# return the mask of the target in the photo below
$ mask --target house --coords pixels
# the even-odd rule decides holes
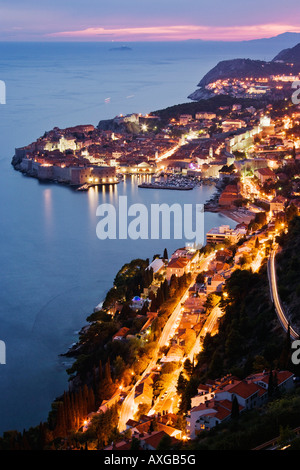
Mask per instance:
[[[142,437],[147,434],[150,435],[151,424],[155,417],[152,415],[150,416],[142,415],[138,421],[133,420],[131,419],[127,421],[126,425],[126,429],[131,429],[133,436],[137,438]],[[157,431],[163,431],[170,436],[179,439],[183,436],[183,431],[175,427],[177,418],[177,415],[173,420],[171,414],[167,414],[165,415],[156,417],[156,423]]]
[[[105,413],[108,409],[115,405],[121,400],[122,396],[118,390],[110,399],[106,400],[103,400],[101,403],[100,407],[98,408],[97,413],[101,413],[101,412]]]
[[[128,334],[128,333],[130,330],[130,329],[126,327],[123,327],[113,336],[112,341],[119,340],[121,341],[125,339]]]
[[[205,311],[203,298],[196,296],[198,297],[191,296],[185,301],[183,307],[184,307],[184,311],[188,313],[204,313]]]
[[[276,377],[277,386],[280,392],[284,392],[293,389],[294,385],[294,374],[289,371],[273,371],[273,373]],[[270,371],[263,371],[262,373],[258,373],[249,376],[245,379],[249,382],[253,382],[257,384],[267,390],[269,385]]]
[[[112,443],[104,448],[104,450],[122,450],[120,451],[126,450],[130,450],[131,448],[131,442],[129,441],[123,440],[121,441],[116,443]]]
[[[234,202],[239,198],[238,192],[236,188],[232,186],[231,185],[229,189],[228,186],[221,194],[219,198],[219,205],[223,207],[232,207],[234,206]]]
[[[194,439],[199,432],[212,429],[217,425],[225,421],[230,419],[231,413],[232,403],[228,400],[216,400],[212,400],[206,401],[195,407],[190,410],[187,415],[187,432],[190,438]],[[243,407],[239,407],[241,411]]]
[[[160,431],[156,431],[149,434],[141,435],[139,437],[140,442],[142,449],[147,450],[156,450],[161,441],[163,437],[168,435],[165,431],[161,430]],[[179,442],[174,436],[170,439],[172,440],[171,444],[175,444]]]
[[[135,392],[134,401],[135,401],[137,405],[141,403],[146,403],[150,405],[151,405],[152,400],[153,396],[153,384],[157,377],[157,373],[151,372],[150,373],[146,375],[142,381],[135,387]]]
[[[146,300],[138,296],[135,296],[132,300],[130,306],[133,310],[141,310],[144,305],[146,301]]]
[[[236,396],[238,403],[245,409],[251,409],[259,406],[267,400],[267,393],[265,389],[259,385],[255,383],[247,382],[245,379],[239,382],[234,384],[230,384],[226,386],[222,389],[217,390],[215,394],[215,399],[220,400],[227,400],[232,401],[234,396]]]
[[[216,274],[211,277],[208,278],[205,285],[206,289],[206,293],[209,294],[213,292],[220,292],[222,289],[222,287],[225,282],[225,278],[220,274]]]
[[[165,356],[161,358],[161,362],[163,363],[168,362],[178,362],[182,360],[184,356],[184,349],[177,345],[172,345],[174,346],[171,346],[168,352]]]
[[[152,263],[145,269],[149,270],[152,269],[154,274],[158,273],[165,265],[164,260],[160,259],[161,258],[157,258],[152,261]]]
[[[206,383],[198,385],[197,390],[197,395],[191,398],[191,402],[192,408],[197,406],[202,403],[205,403],[206,401],[214,398],[217,391],[225,386],[229,384],[237,384],[240,380],[236,377],[229,374],[217,380],[206,379]]]
[[[267,180],[276,181],[277,178],[275,173],[268,167],[264,167],[266,168],[260,168],[255,171],[255,173],[260,181],[263,185]]]
[[[198,386],[198,394],[191,399],[191,409],[187,414],[188,432],[192,439],[201,431],[211,429],[218,424],[230,418],[231,413],[232,401],[236,397],[240,411],[252,409],[260,406],[268,401],[268,391],[270,371],[264,371],[260,373],[250,375],[243,380],[240,380],[233,376],[229,375],[213,381],[209,380],[204,384]],[[294,386],[294,374],[289,371],[273,371],[274,376],[276,373],[276,380],[279,391],[284,392],[291,390]]]
[[[189,122],[193,120],[193,116],[188,114],[182,114],[184,115],[180,115],[179,121],[181,125],[185,125],[189,123]]]
[[[171,258],[171,259],[167,266],[166,271],[166,278],[169,282],[173,274],[178,277],[181,277],[183,274],[188,272],[190,267],[190,260],[186,258]]]
[[[287,199],[280,195],[279,195],[275,197],[274,197],[270,203],[270,211],[275,212],[284,212],[285,208],[285,205],[287,201]]]

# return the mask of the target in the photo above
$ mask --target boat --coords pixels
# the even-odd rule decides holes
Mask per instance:
[[[194,189],[194,186],[192,185],[171,184],[169,184],[149,183],[143,183],[137,186],[140,188],[160,189],[177,190],[190,190]]]
[[[83,185],[77,188],[76,191],[87,191],[89,189],[90,185],[86,183],[86,184]]]

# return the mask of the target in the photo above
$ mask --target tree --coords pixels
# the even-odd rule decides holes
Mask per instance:
[[[135,417],[138,421],[142,415],[147,415],[151,407],[148,403],[140,403],[138,406],[138,411],[136,413]]]
[[[255,242],[255,248],[258,249],[259,249],[260,244],[259,241],[258,237],[256,237]]]
[[[182,395],[186,387],[188,382],[186,378],[184,376],[183,372],[180,372],[177,383],[177,393],[180,395]]]
[[[239,406],[238,401],[236,396],[235,394],[232,401],[231,414],[231,419],[236,420],[239,418]]]
[[[167,434],[165,434],[162,438],[157,447],[156,450],[170,450],[172,447],[172,437]]]
[[[291,362],[291,345],[290,328],[290,324],[288,324],[288,326],[284,342],[283,341],[282,351],[280,356],[279,363],[280,368],[285,370],[290,368]]]
[[[165,247],[163,254],[163,256],[164,260],[168,260],[168,252],[166,248]]]
[[[126,368],[126,364],[122,357],[121,356],[117,356],[113,364],[114,375],[115,379],[119,380],[122,376],[122,375]]]
[[[184,363],[184,370],[188,378],[190,378],[193,372],[193,365],[189,358],[187,358]]]
[[[131,443],[130,450],[139,450],[141,448],[140,441],[140,440],[135,437],[133,437]]]
[[[201,284],[203,284],[205,280],[205,276],[203,272],[201,272],[197,275],[196,279],[196,283]]]

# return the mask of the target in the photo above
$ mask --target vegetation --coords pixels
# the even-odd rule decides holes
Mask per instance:
[[[259,371],[265,368],[286,367],[291,367],[290,358],[286,356],[286,338],[284,333],[277,329],[278,324],[273,306],[269,299],[268,281],[265,264],[259,273],[253,273],[249,270],[236,270],[226,282],[225,289],[227,296],[222,298],[219,304],[225,313],[220,320],[218,333],[213,336],[208,333],[204,339],[202,349],[197,358],[196,365],[190,377],[180,374],[177,385],[177,389],[181,399],[181,411],[185,413],[190,407],[190,401],[192,396],[196,395],[198,383],[205,383],[205,379],[216,379],[230,373],[242,379],[251,373]]]
[[[300,327],[299,307],[300,289],[300,262],[299,258],[300,240],[300,217],[296,216],[290,222],[288,232],[282,236],[278,238],[280,244],[282,249],[276,258],[276,262],[279,290],[279,294],[286,307],[286,309],[290,315],[290,321],[293,326]]]

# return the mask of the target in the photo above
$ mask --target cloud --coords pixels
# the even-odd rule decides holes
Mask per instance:
[[[71,40],[108,40],[124,41],[154,40],[178,40],[193,39],[216,40],[243,40],[260,38],[274,36],[289,31],[296,32],[300,32],[300,27],[290,24],[281,24],[276,23],[272,24],[264,24],[260,25],[220,27],[193,25],[178,25],[135,27],[114,28],[92,27],[80,30],[56,32],[45,35],[50,38],[63,38]]]

